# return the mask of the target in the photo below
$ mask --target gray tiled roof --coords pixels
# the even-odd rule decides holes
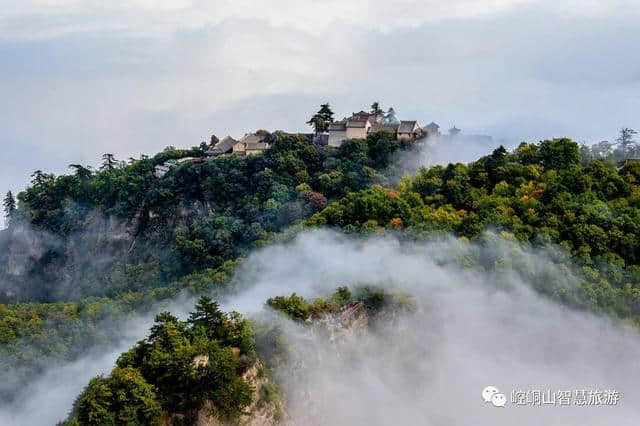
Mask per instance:
[[[206,152],[212,155],[219,155],[227,152],[232,150],[233,146],[237,141],[231,137],[227,136],[220,141],[211,149]]]
[[[248,144],[250,143],[254,143],[263,142],[261,141],[265,138],[252,133],[250,133],[243,138],[240,141]]]
[[[217,146],[223,147],[223,146],[228,144],[233,145],[233,144],[238,141],[236,140],[230,136],[227,136],[225,137],[215,145],[215,147],[219,147]]]
[[[398,131],[400,133],[412,133],[417,123],[416,121],[401,121]]]
[[[334,123],[330,123],[328,130],[331,131],[342,131],[346,130],[346,123],[342,122],[332,122]]]
[[[399,124],[395,124],[385,125],[387,124],[374,123],[371,127],[369,131],[372,133],[380,131],[394,132],[398,130]]]

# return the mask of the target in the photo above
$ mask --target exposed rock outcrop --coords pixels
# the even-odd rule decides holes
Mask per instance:
[[[277,391],[274,385],[266,375],[264,367],[260,361],[256,361],[251,367],[246,370],[242,377],[249,384],[253,387],[254,393],[253,403],[247,409],[246,414],[240,417],[237,421],[229,422],[223,422],[216,418],[211,409],[211,402],[206,402],[203,408],[198,412],[196,426],[229,426],[233,425],[254,426],[269,426],[287,424],[284,418],[284,409]]]
[[[194,415],[192,421],[195,426],[263,426],[285,425],[289,424],[286,419],[284,408],[277,386],[270,379],[262,362],[257,360],[242,374],[242,379],[253,388],[253,402],[247,408],[244,415],[233,421],[223,421],[216,417],[211,401],[205,401],[202,406]],[[175,426],[189,423],[183,415],[171,414],[165,417],[163,426]],[[208,365],[209,359],[207,355],[200,355],[195,357],[193,361],[196,366]]]

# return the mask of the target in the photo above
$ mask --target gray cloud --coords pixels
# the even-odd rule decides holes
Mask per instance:
[[[455,124],[468,132],[520,139],[534,139],[566,135],[585,141],[612,139],[620,126],[640,127],[634,112],[640,107],[640,71],[635,32],[640,9],[635,1],[564,2],[562,6],[546,0],[427,2],[291,2],[283,0],[274,3],[226,2],[214,6],[208,2],[184,1],[161,6],[145,1],[123,1],[100,7],[94,2],[33,0],[0,12],[0,91],[0,143],[4,154],[0,160],[0,189],[21,189],[34,169],[64,172],[68,163],[96,163],[102,152],[113,152],[122,157],[156,152],[167,145],[192,146],[207,138],[210,133],[240,135],[259,127],[307,130],[304,121],[320,102],[331,101],[340,117],[378,100],[386,106],[393,105],[402,117],[414,117],[425,123],[434,120],[446,127]]]
[[[640,414],[636,401],[640,395],[635,384],[640,377],[640,370],[636,361],[640,348],[637,332],[592,314],[574,311],[550,301],[532,290],[532,282],[516,271],[506,268],[481,273],[460,268],[456,260],[480,251],[500,253],[508,263],[522,262],[533,276],[543,275],[556,285],[577,286],[577,278],[548,260],[562,255],[553,248],[538,251],[524,248],[499,240],[482,247],[449,239],[428,243],[404,244],[391,237],[374,237],[363,241],[324,231],[315,231],[300,236],[291,243],[268,248],[251,256],[240,275],[253,283],[251,288],[230,303],[245,312],[261,309],[264,298],[270,295],[296,292],[310,298],[326,295],[337,286],[358,283],[379,283],[389,290],[407,292],[414,296],[419,310],[406,318],[363,336],[356,333],[330,343],[323,337],[302,327],[284,326],[294,357],[277,376],[284,381],[290,412],[296,424],[335,424],[366,425],[405,424],[446,425],[489,424],[557,425],[578,424],[633,424]],[[622,396],[617,406],[518,406],[510,402],[512,390],[547,390],[554,392],[561,390],[616,389]],[[507,408],[498,409],[482,402],[480,392],[487,385],[496,386],[507,395]]]

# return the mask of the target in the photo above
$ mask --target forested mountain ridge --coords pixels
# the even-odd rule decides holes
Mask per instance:
[[[227,156],[199,164],[185,163],[160,180],[153,176],[153,166],[170,158],[205,154],[202,149],[164,151],[156,156],[121,165],[106,161],[101,170],[94,172],[85,167],[75,165],[76,174],[56,177],[37,171],[31,186],[18,195],[18,207],[11,212],[9,229],[1,233],[2,255],[0,259],[0,297],[4,302],[73,300],[89,296],[113,296],[123,291],[141,291],[205,268],[215,268],[262,244],[273,234],[323,208],[327,199],[339,198],[349,191],[361,189],[383,178],[379,171],[387,165],[391,154],[398,146],[382,135],[374,135],[367,141],[355,141],[345,144],[339,149],[321,149],[310,144],[306,135],[283,135],[276,138],[271,148],[262,156]]]
[[[18,205],[11,210],[9,228],[0,233],[0,287],[4,303],[0,305],[0,328],[2,368],[18,372],[13,381],[36,374],[47,359],[73,359],[89,346],[112,342],[117,336],[104,324],[131,313],[140,313],[183,292],[216,294],[232,291],[234,268],[250,250],[264,246],[284,231],[329,226],[354,235],[392,233],[405,240],[422,240],[452,234],[464,241],[473,240],[481,247],[497,231],[505,239],[527,247],[561,246],[570,256],[550,259],[581,279],[579,287],[569,287],[537,277],[533,281],[539,292],[574,307],[605,313],[637,326],[640,322],[640,164],[629,163],[618,169],[605,161],[582,159],[577,143],[563,138],[521,145],[511,153],[501,147],[474,162],[426,168],[396,184],[386,176],[396,150],[415,148],[395,143],[380,132],[364,140],[351,140],[336,149],[312,146],[304,135],[280,135],[263,155],[246,157],[228,156],[199,164],[185,163],[161,178],[153,177],[153,167],[169,158],[204,155],[200,148],[185,151],[171,150],[124,165],[106,164],[100,172],[74,166],[74,175],[55,177],[36,171],[32,185],[18,196]],[[480,253],[460,260],[461,266],[486,270],[514,268],[527,275],[526,265],[508,264],[511,254]],[[4,398],[11,399],[18,382],[7,381],[0,390]],[[182,336],[195,345],[193,334]]]
[[[67,320],[108,316],[108,312],[123,312],[174,294],[183,287],[197,291],[228,279],[236,259],[291,225],[310,217],[306,226],[338,226],[349,232],[378,232],[386,228],[414,237],[452,232],[470,239],[491,228],[512,232],[517,239],[532,244],[558,243],[570,250],[593,282],[591,302],[626,317],[638,315],[640,197],[638,164],[630,163],[618,170],[604,161],[581,159],[578,145],[568,139],[550,140],[535,144],[522,144],[512,154],[501,148],[473,163],[430,167],[390,188],[382,171],[389,166],[394,150],[408,147],[389,141],[382,133],[363,140],[351,140],[338,149],[315,148],[304,135],[279,135],[264,155],[245,157],[228,156],[200,164],[186,163],[159,180],[153,176],[153,166],[170,158],[204,155],[202,148],[171,150],[121,166],[106,161],[100,172],[76,165],[74,175],[55,177],[36,171],[32,185],[18,196],[19,204],[11,213],[9,229],[0,232],[0,288],[5,302],[67,302],[44,305],[4,305],[3,342],[8,342],[46,328],[64,329]],[[85,297],[109,297],[102,300]]]
[[[569,139],[555,139],[533,144],[523,143],[511,153],[500,147],[491,154],[469,164],[451,164],[423,169],[414,177],[406,176],[395,188],[385,188],[379,185],[352,193],[315,214],[306,222],[308,226],[326,226],[339,227],[347,232],[379,232],[387,228],[397,229],[414,238],[451,233],[467,239],[482,238],[485,231],[493,229],[528,245],[539,246],[558,244],[569,252],[583,279],[580,305],[633,321],[636,325],[640,324],[640,162],[628,162],[618,169],[602,160],[582,161],[578,145]]]
[[[389,140],[384,134],[371,135],[367,140],[350,141],[339,148],[320,148],[311,144],[306,135],[281,135],[275,135],[272,145],[263,156],[227,156],[197,164],[186,162],[158,180],[153,174],[153,166],[172,158],[204,155],[204,147],[185,150],[168,149],[153,157],[120,164],[107,155],[102,169],[95,171],[76,165],[74,174],[56,177],[37,171],[30,187],[18,195],[18,203],[10,211],[9,228],[0,232],[0,291],[4,304],[0,304],[0,350],[3,369],[17,371],[0,386],[0,396],[11,398],[18,383],[37,373],[50,359],[73,359],[89,347],[119,341],[119,332],[108,324],[125,315],[144,313],[159,301],[171,299],[184,290],[196,294],[219,290],[227,284],[239,259],[253,248],[261,246],[288,226],[299,222],[325,206],[328,199],[343,197],[348,191],[366,188],[374,182],[387,182],[380,172],[389,164],[393,151],[407,147]]]

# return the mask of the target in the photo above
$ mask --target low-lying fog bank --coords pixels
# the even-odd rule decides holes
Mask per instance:
[[[564,425],[570,424],[635,425],[640,417],[640,391],[636,385],[640,380],[640,334],[609,319],[567,308],[534,291],[528,277],[545,277],[555,288],[569,290],[579,286],[579,280],[556,260],[563,255],[553,248],[534,250],[494,237],[480,245],[449,238],[428,242],[401,242],[394,236],[350,237],[323,229],[301,233],[289,242],[272,245],[249,256],[235,276],[239,291],[223,303],[223,308],[252,316],[262,312],[266,298],[294,293],[310,298],[327,295],[337,287],[372,284],[412,295],[418,309],[394,324],[332,343],[311,334],[302,326],[288,322],[283,329],[293,353],[289,366],[295,374],[274,371],[287,395],[289,415],[298,424],[329,424],[370,425],[403,424],[449,425],[485,424]],[[146,334],[151,317],[123,323],[123,344],[66,365],[54,366],[35,383],[25,384],[23,396],[11,406],[0,408],[0,424],[50,425],[64,418],[76,396],[93,375],[109,372],[117,355]],[[511,402],[511,391],[594,391],[615,390],[621,395],[617,405],[584,406],[572,405],[519,406]],[[503,409],[483,401],[481,391],[488,385],[496,386],[508,399]],[[492,268],[467,268],[460,266],[482,256],[502,259]],[[194,299],[184,298],[174,302],[167,308],[182,317],[193,307]]]

